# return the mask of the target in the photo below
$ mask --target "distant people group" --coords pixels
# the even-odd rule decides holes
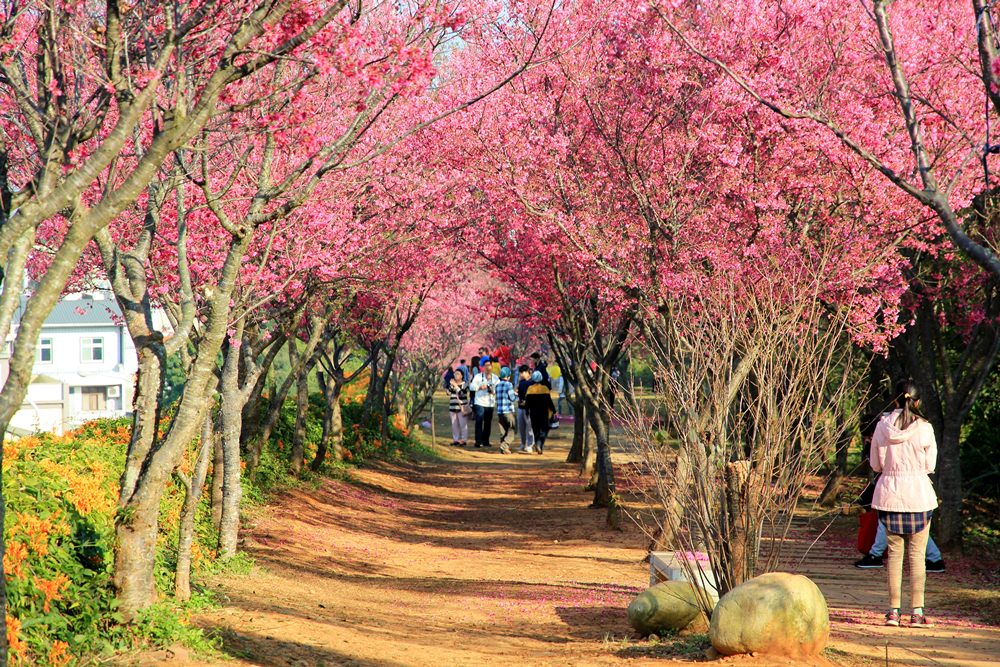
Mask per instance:
[[[445,372],[443,379],[448,394],[453,446],[468,445],[469,419],[474,419],[474,447],[491,448],[494,418],[499,434],[499,451],[504,454],[511,453],[511,444],[519,440],[518,452],[542,454],[550,430],[559,427],[560,411],[552,398],[552,392],[556,390],[559,406],[565,400],[567,384],[558,365],[548,363],[541,351],[530,355],[529,362],[517,366],[517,378],[513,377],[511,348],[502,338],[492,352],[484,345],[467,365],[464,358]]]

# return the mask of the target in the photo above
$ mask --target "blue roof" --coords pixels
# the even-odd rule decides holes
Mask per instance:
[[[97,300],[84,298],[76,300],[61,300],[56,304],[43,326],[97,325],[107,326],[117,326],[122,320],[122,313],[116,300],[112,299]]]

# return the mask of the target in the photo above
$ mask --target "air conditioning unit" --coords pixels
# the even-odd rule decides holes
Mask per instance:
[[[114,386],[107,387],[107,398],[116,398],[120,397],[121,393],[121,388],[118,384]]]

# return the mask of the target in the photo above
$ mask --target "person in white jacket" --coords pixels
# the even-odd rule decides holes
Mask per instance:
[[[885,527],[888,537],[887,569],[889,594],[889,611],[886,615],[886,624],[897,627],[900,623],[902,576],[904,552],[908,558],[912,610],[910,626],[930,626],[924,613],[925,555],[932,513],[939,504],[929,476],[936,468],[937,448],[933,427],[919,412],[920,399],[917,386],[910,380],[897,385],[896,409],[882,416],[874,432],[870,462],[872,470],[881,473],[875,488],[871,506],[879,512],[879,520]]]
[[[493,416],[496,405],[496,387],[500,380],[492,371],[492,363],[485,357],[485,361],[481,361],[481,372],[475,375],[470,386],[470,391],[474,392],[473,407],[475,418],[475,447],[491,447],[490,439]]]

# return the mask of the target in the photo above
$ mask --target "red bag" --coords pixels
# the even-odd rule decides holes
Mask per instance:
[[[878,524],[878,512],[875,510],[869,510],[861,515],[859,521],[859,527],[857,539],[857,547],[860,553],[864,555],[868,554],[875,541]]]

